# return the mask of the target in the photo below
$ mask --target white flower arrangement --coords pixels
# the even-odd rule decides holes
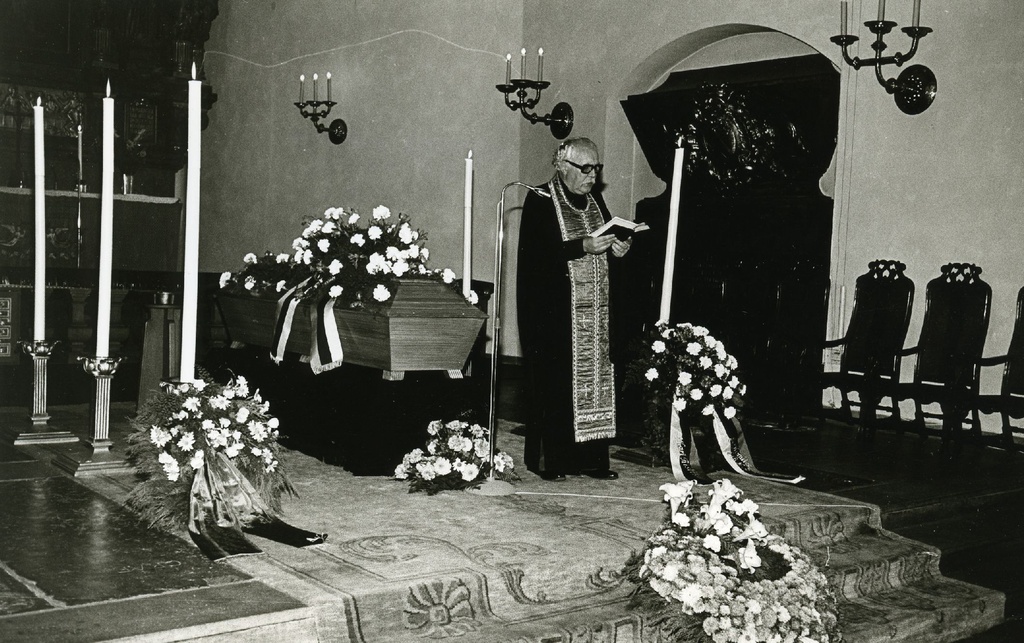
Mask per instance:
[[[670,505],[665,524],[645,542],[644,550],[628,560],[625,573],[637,586],[630,605],[648,612],[674,640],[722,643],[831,643],[841,640],[834,594],[825,576],[805,553],[768,531],[758,516],[759,505],[748,499],[727,479],[718,480],[709,488],[704,501],[694,501],[695,482],[689,481],[663,485],[664,499]]]
[[[355,210],[338,207],[327,208],[322,215],[307,222],[301,235],[293,240],[290,254],[267,253],[261,258],[250,252],[243,259],[243,269],[237,273],[226,272],[221,275],[220,286],[230,292],[246,292],[279,296],[288,289],[297,288],[296,294],[300,299],[317,301],[326,297],[333,298],[346,307],[377,307],[387,304],[395,294],[398,278],[419,278],[441,281],[454,287],[456,275],[451,269],[433,270],[426,267],[430,254],[424,244],[427,234],[411,226],[409,216],[403,213],[394,216],[388,206],[376,206],[365,228],[360,226],[361,215]],[[478,296],[472,291],[467,299],[475,304]]]
[[[411,481],[410,492],[425,491],[431,496],[442,490],[467,488],[477,484],[490,475],[492,467],[488,429],[479,425],[456,420],[445,423],[439,420],[429,422],[427,429],[429,437],[424,449],[417,448],[405,455],[395,471],[395,479]],[[496,450],[493,459],[494,477],[501,480],[515,480],[513,459],[510,455]]]
[[[251,392],[245,377],[238,376],[224,385],[202,379],[180,383],[162,383],[160,392],[150,397],[131,421],[134,432],[129,435],[127,456],[143,480],[130,494],[129,503],[155,524],[184,524],[189,502],[181,502],[179,496],[187,497],[193,481],[205,464],[222,454],[250,481],[269,505],[278,507],[281,493],[292,490],[280,469],[279,420],[270,414],[269,405],[257,391]]]
[[[692,419],[711,416],[716,413],[725,420],[735,418],[746,388],[737,374],[738,363],[735,357],[728,353],[723,343],[712,336],[706,327],[686,323],[670,325],[660,321],[645,339],[645,345],[637,359],[630,366],[630,380],[642,386],[648,404],[646,444],[660,454],[668,443],[667,426],[662,412],[668,408]]]

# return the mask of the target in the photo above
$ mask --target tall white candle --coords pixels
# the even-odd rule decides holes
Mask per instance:
[[[82,185],[83,179],[83,134],[82,125],[77,125],[77,149],[78,171],[78,183]]]
[[[179,381],[184,382],[194,381],[198,295],[199,238],[201,148],[202,82],[196,79],[196,71],[193,63],[191,80],[188,89],[187,126],[187,159],[183,288],[182,335]]]
[[[99,273],[97,281],[98,297],[97,302],[96,357],[108,357],[110,325],[112,274],[113,197],[114,181],[114,101],[110,94],[110,84],[108,79],[106,90],[106,96],[102,101],[103,110],[101,200],[100,225]]]
[[[34,299],[33,340],[38,341],[45,340],[46,254],[45,196],[44,122],[44,111],[39,97],[33,109],[34,127],[34,271]]]
[[[670,321],[670,315],[678,224],[683,163],[685,155],[685,149],[681,144],[675,151],[670,199],[670,206],[666,244],[666,248],[659,320],[666,322]]]
[[[544,52],[543,48],[539,48],[538,51],[538,79],[537,77],[538,82],[543,81],[543,58]]]
[[[848,4],[847,0],[841,0],[840,5],[840,35],[847,35],[848,23],[847,25],[848,8]]]
[[[463,296],[469,298],[471,287],[471,266],[472,244],[472,207],[473,185],[473,168],[472,149],[465,160],[464,218],[463,282],[462,288]]]
[[[878,8],[878,12],[877,21],[883,21],[885,16],[885,8],[886,0],[879,0]]]
[[[920,18],[921,0],[914,0],[913,9],[912,26],[916,27],[920,27]]]

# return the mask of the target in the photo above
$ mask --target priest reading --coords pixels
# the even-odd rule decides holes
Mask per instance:
[[[608,443],[615,435],[615,382],[609,343],[609,271],[629,250],[632,239],[620,240],[613,232],[595,237],[590,235],[611,218],[601,196],[591,193],[602,167],[596,145],[587,138],[565,140],[558,148],[552,161],[557,174],[545,185],[539,187],[547,196],[530,191],[523,205],[518,257],[518,324],[526,368],[529,412],[525,451],[526,467],[548,480],[561,481],[568,475],[584,474],[599,479],[617,479],[617,474],[609,468]]]

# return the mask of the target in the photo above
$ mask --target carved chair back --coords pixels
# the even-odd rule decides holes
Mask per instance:
[[[1009,346],[1007,350],[1004,370],[1001,385],[1001,395],[1008,397],[1013,396],[1024,396],[1024,286],[1018,292],[1016,304],[1016,312],[1014,328]]]
[[[989,324],[991,301],[991,287],[980,278],[981,267],[967,263],[951,263],[943,266],[941,275],[928,283],[926,290],[927,306],[920,336],[914,375],[914,383],[958,384],[973,389],[977,384],[977,362],[981,358]]]
[[[845,338],[845,346],[840,359],[840,370],[844,373],[871,373],[877,376],[897,377],[899,367],[899,354],[904,345],[911,317],[915,287],[914,282],[904,274],[906,267],[904,263],[894,260],[876,260],[868,263],[868,271],[856,279],[853,310]]]

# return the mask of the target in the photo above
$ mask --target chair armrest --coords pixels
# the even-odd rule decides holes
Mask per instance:
[[[822,345],[823,348],[832,348],[843,345],[847,342],[847,338],[845,336],[843,337],[831,340],[826,340]]]
[[[914,346],[914,347],[902,349],[899,353],[899,357],[904,357],[918,353],[920,349],[920,346]]]
[[[977,360],[977,364],[983,367],[988,366],[992,366],[1007,363],[1012,358],[1008,355],[1001,355],[999,356],[983,357]]]

